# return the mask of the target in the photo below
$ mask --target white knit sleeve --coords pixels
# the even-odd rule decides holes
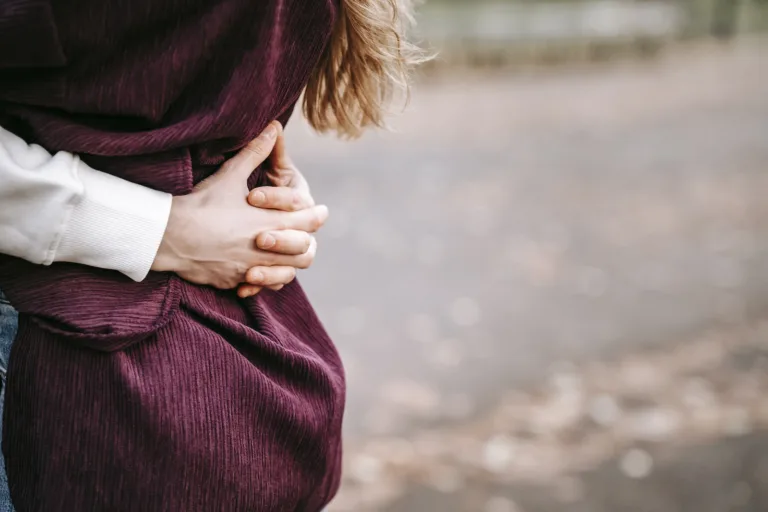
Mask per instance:
[[[167,225],[172,199],[170,195],[147,188],[90,168],[76,156],[63,151],[52,155],[40,146],[27,144],[24,140],[0,127],[0,252],[25,259],[34,263],[48,265],[54,262],[70,262],[120,271],[138,282],[145,278],[153,262]]]

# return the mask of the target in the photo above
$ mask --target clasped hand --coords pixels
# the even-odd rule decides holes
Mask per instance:
[[[317,246],[314,234],[328,219],[328,207],[315,205],[306,181],[287,155],[282,127],[278,122],[272,122],[261,134],[227,162],[213,175],[196,186],[189,195],[174,196],[168,225],[152,268],[156,271],[170,271],[191,282],[223,289],[238,288],[238,295],[243,298],[255,295],[264,288],[278,290],[295,278],[297,269],[306,269],[314,262]],[[273,186],[260,187],[248,192],[247,180],[255,168],[268,160],[272,168],[268,175]]]

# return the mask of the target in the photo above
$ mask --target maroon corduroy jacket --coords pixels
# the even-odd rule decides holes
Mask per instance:
[[[319,511],[338,489],[344,389],[343,371],[336,351],[297,282],[242,302],[233,293],[192,285],[173,275],[153,274],[138,284],[117,273],[70,264],[41,267],[6,257],[0,259],[0,287],[20,313],[20,328],[10,363],[3,442],[12,496],[18,511],[74,512]],[[51,151],[64,150],[80,154],[89,165],[137,183],[178,195],[184,194],[275,119],[285,122],[328,42],[338,7],[335,0],[3,0],[0,4],[0,125]],[[251,177],[251,187],[265,180],[260,169]]]

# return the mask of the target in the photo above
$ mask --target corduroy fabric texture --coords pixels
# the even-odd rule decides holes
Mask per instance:
[[[117,273],[63,263],[45,267],[6,257],[0,259],[0,286],[21,316],[9,368],[3,440],[12,497],[18,512],[125,511],[321,511],[339,484],[344,378],[339,356],[298,283],[242,301],[232,292],[194,286],[171,275],[153,274],[138,284]],[[0,125],[51,151],[64,150],[77,153],[92,167],[176,195],[185,193],[275,119],[286,122],[330,35],[337,9],[336,0],[134,0],[114,3],[100,0],[11,0],[0,3]],[[266,182],[261,168],[251,177],[250,186]]]

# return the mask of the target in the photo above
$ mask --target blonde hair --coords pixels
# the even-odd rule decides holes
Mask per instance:
[[[303,107],[305,115],[312,127],[321,133],[335,131],[342,137],[354,138],[359,136],[368,126],[386,127],[385,119],[390,102],[402,92],[407,103],[411,69],[415,65],[428,59],[418,47],[407,40],[407,31],[414,24],[412,0],[340,0],[340,9],[330,42],[309,80],[305,93]]]

